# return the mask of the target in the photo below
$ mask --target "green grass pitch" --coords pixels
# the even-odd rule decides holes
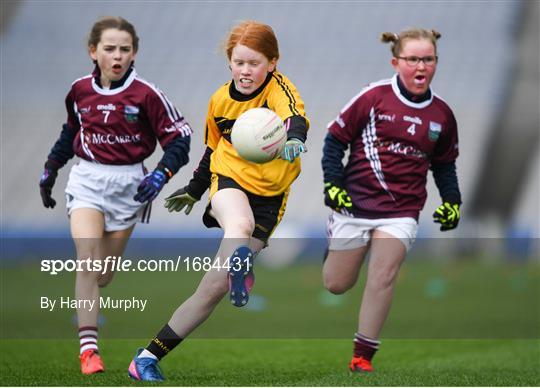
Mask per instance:
[[[182,386],[422,386],[539,386],[540,342],[530,340],[387,340],[375,363],[376,371],[369,375],[350,374],[346,368],[350,356],[351,342],[343,340],[288,339],[246,340],[222,339],[196,339],[187,341],[161,362],[166,379],[165,385]],[[146,340],[103,340],[100,345],[107,369],[105,373],[92,376],[83,376],[78,372],[77,342],[73,340],[10,340],[2,342],[1,351],[2,356],[0,386],[38,386],[143,385],[154,385],[131,381],[127,375],[127,367],[136,348],[144,344]]]
[[[431,264],[423,260],[412,260],[404,265],[398,279],[393,306],[382,334],[382,346],[374,361],[375,373],[368,375],[352,375],[346,370],[352,351],[352,337],[355,330],[364,274],[356,287],[343,296],[333,296],[324,292],[321,283],[320,265],[296,265],[278,270],[256,267],[257,282],[248,308],[237,309],[222,301],[208,321],[161,362],[166,379],[165,385],[188,386],[540,386],[540,269],[537,263],[518,265],[501,265],[467,262]],[[73,273],[53,276],[40,272],[35,263],[1,268],[1,299],[0,386],[107,386],[142,385],[127,378],[127,367],[138,346],[146,346],[150,339],[168,319],[177,305],[191,294],[200,278],[201,273],[119,273],[112,284],[102,291],[104,296],[149,298],[145,312],[104,310],[99,342],[107,372],[96,376],[81,376],[78,367],[78,345],[72,310],[45,311],[40,309],[39,298],[44,295],[52,297],[73,295]]]

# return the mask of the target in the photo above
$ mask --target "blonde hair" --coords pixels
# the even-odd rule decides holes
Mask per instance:
[[[380,40],[384,43],[391,43],[390,48],[393,56],[396,57],[400,56],[402,50],[404,45],[404,41],[408,39],[425,39],[430,40],[433,45],[435,49],[435,54],[437,51],[437,40],[442,36],[439,32],[433,29],[429,30],[424,29],[420,28],[409,28],[399,33],[399,34],[391,32],[383,32],[380,36]]]
[[[252,20],[247,20],[238,24],[232,28],[226,40],[223,45],[227,57],[230,61],[233,49],[238,44],[245,45],[251,49],[261,53],[270,61],[274,59],[279,59],[279,51],[277,38],[272,28],[268,25]]]

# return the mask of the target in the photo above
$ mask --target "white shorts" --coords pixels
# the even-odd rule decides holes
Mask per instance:
[[[105,221],[105,231],[125,230],[139,221],[148,222],[150,211],[150,207],[134,200],[133,196],[137,193],[137,188],[145,175],[142,163],[131,165],[108,165],[89,162],[81,159],[79,163],[72,167],[65,192],[66,196],[68,215],[75,209],[84,208],[93,208],[103,213]]]
[[[403,243],[408,251],[414,243],[418,228],[418,222],[413,218],[409,217],[378,219],[369,219],[349,217],[333,211],[327,223],[327,234],[329,246],[328,250],[348,250],[362,247],[368,244],[374,230],[382,231],[395,237]]]

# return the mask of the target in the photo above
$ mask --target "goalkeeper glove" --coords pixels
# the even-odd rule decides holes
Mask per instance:
[[[304,143],[300,140],[295,138],[290,138],[292,139],[287,140],[285,144],[284,148],[281,154],[281,159],[289,161],[292,164],[296,158],[302,153],[307,152],[307,148]]]
[[[185,214],[189,215],[194,205],[198,200],[189,194],[186,190],[187,186],[176,191],[169,196],[165,200],[165,206],[170,213],[174,211],[179,212],[185,207]]]
[[[40,179],[39,185],[40,187],[40,194],[42,199],[43,205],[47,208],[55,208],[56,202],[52,197],[52,189],[55,183],[58,173],[58,169],[50,161],[46,161],[44,168],[44,171]]]
[[[342,188],[335,183],[327,182],[324,189],[325,197],[324,201],[325,205],[339,212],[341,209],[352,210],[353,206],[352,200],[346,190]]]
[[[137,188],[137,192],[134,197],[134,200],[142,203],[146,202],[150,202],[154,200],[162,189],[165,184],[168,180],[167,174],[167,170],[164,171],[158,168],[156,168],[153,172],[147,174]]]
[[[433,219],[435,223],[441,224],[440,231],[446,231],[454,229],[458,226],[459,221],[460,217],[460,204],[447,202],[446,201],[441,205],[439,206],[433,214]]]

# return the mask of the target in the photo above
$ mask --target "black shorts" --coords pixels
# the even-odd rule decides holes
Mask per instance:
[[[212,174],[212,181],[210,190],[211,194],[223,189],[230,188],[234,188],[242,191],[247,195],[255,220],[255,228],[252,237],[256,238],[262,241],[267,242],[273,232],[281,220],[285,211],[289,190],[279,195],[267,197],[254,194],[246,190],[231,178],[222,175]],[[203,222],[206,227],[211,228],[220,226],[215,218],[209,214],[211,207],[211,202],[209,202],[203,216]]]

